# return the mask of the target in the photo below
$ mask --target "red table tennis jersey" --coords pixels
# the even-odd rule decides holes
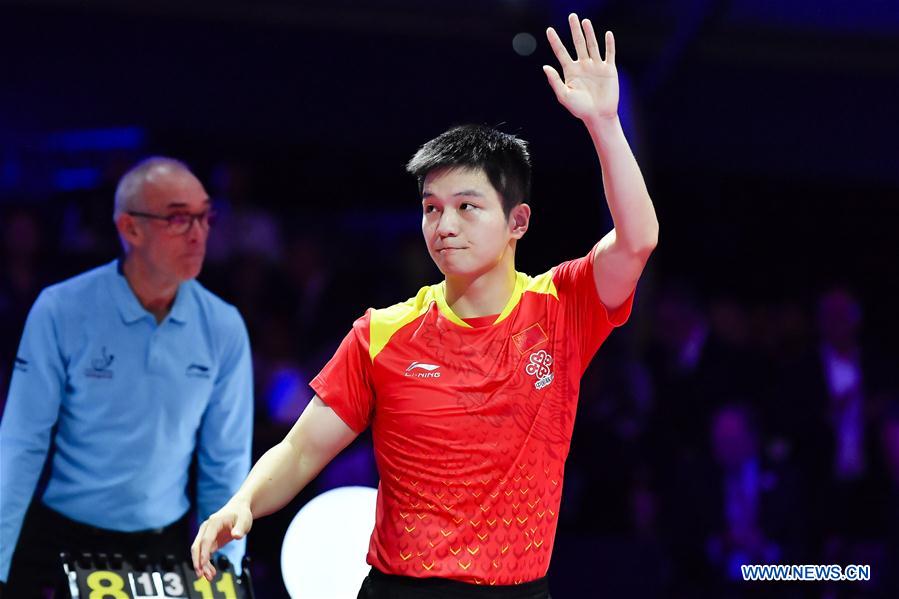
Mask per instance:
[[[586,257],[568,261],[535,278],[518,272],[513,295],[494,323],[474,328],[452,312],[445,299],[445,283],[422,288],[415,297],[385,309],[371,309],[356,321],[332,359],[310,384],[319,396],[357,433],[371,425],[376,460],[380,475],[375,526],[366,561],[383,572],[416,577],[443,577],[479,584],[518,584],[545,576],[550,561],[581,376],[593,355],[612,330],[628,320],[634,295],[610,314],[601,303],[594,284],[592,262],[595,247]]]

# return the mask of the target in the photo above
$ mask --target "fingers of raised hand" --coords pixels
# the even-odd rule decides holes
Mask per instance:
[[[595,29],[590,19],[584,19],[579,23],[576,15],[573,13],[569,17],[569,22],[572,30],[572,34],[575,45],[578,50],[578,60],[589,58],[595,61],[608,63],[614,65],[615,53],[614,37],[611,31],[606,31],[604,36],[605,50],[605,59],[601,53]],[[584,40],[584,50],[582,53],[579,40]]]
[[[556,69],[548,65],[544,65],[543,69],[547,77],[549,83],[557,98],[560,102],[563,101],[565,95],[566,89],[565,85]]]
[[[590,58],[597,61],[601,61],[602,59],[595,32],[592,23],[589,19],[583,19],[583,26],[587,49],[589,53]]]
[[[575,13],[571,13],[568,18],[569,24],[571,30],[572,38],[576,50],[577,60],[580,61],[591,57],[587,47],[587,42],[578,17]],[[597,56],[593,56],[593,58],[598,58]]]
[[[610,30],[605,33],[605,62],[611,65],[615,66],[615,42],[613,34]]]
[[[580,20],[575,13],[571,13],[568,18],[576,54],[576,62],[569,54],[563,42],[552,26],[547,29],[547,37],[551,47],[562,68],[564,74],[568,73],[572,65],[579,63],[583,64],[593,62],[614,65],[615,61],[615,44],[613,35],[611,31],[606,31],[604,36],[605,58],[603,58],[593,24],[589,19]]]
[[[547,38],[555,56],[564,70],[568,68],[573,62],[573,61],[559,36],[553,27],[549,27],[547,30]]]

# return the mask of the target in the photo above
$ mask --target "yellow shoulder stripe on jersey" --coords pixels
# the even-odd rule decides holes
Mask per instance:
[[[516,272],[516,284],[512,296],[494,323],[495,324],[501,322],[511,314],[520,301],[522,295],[526,292],[541,294],[548,294],[558,299],[557,292],[553,280],[553,271],[551,270],[535,277],[531,277],[525,273]]]
[[[516,280],[512,295],[503,309],[493,324],[499,323],[506,319],[518,305],[523,294],[527,292],[551,295],[558,299],[557,291],[553,282],[553,271],[551,270],[532,278],[524,273],[516,272]],[[445,296],[445,282],[432,287],[438,307],[443,315],[451,321],[461,327],[470,328],[468,324],[454,313],[447,303]]]
[[[445,281],[441,283],[421,288],[416,295],[408,300],[383,309],[372,310],[370,321],[370,337],[369,352],[372,362],[383,349],[396,332],[425,313],[430,307],[431,303],[436,302],[440,311],[448,320],[461,327],[470,328],[468,324],[454,313],[447,303],[445,295]],[[524,273],[516,272],[516,282],[512,295],[503,310],[493,324],[501,322],[511,314],[525,292],[551,295],[558,300],[557,291],[553,281],[553,271],[551,270],[532,278]]]
[[[442,315],[455,324],[461,327],[467,328],[471,328],[469,324],[468,324],[453,312],[446,301],[445,290],[446,284],[445,281],[433,286],[433,289],[435,293],[435,300]]]
[[[525,292],[530,292],[551,295],[558,300],[557,290],[553,282],[554,268],[544,273],[535,277],[531,277],[518,273],[519,277],[525,277],[529,280],[524,289]]]
[[[370,336],[369,351],[372,362],[395,333],[404,326],[424,314],[435,300],[434,286],[422,287],[416,295],[408,300],[383,309],[372,310],[370,321]]]

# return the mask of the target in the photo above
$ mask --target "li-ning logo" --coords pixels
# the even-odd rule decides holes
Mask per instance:
[[[533,353],[529,356],[529,361],[525,369],[527,374],[534,376],[538,379],[534,384],[535,389],[539,390],[551,384],[554,379],[554,376],[550,368],[553,363],[553,359],[551,355],[544,350]]]
[[[210,378],[209,367],[193,363],[187,367],[186,374],[188,377],[201,378]]]
[[[415,361],[411,363],[404,373],[404,376],[420,378],[438,378],[442,375],[439,371],[440,366],[438,365],[423,363]]]
[[[113,372],[109,369],[114,360],[114,355],[108,354],[105,346],[103,346],[101,352],[101,357],[92,359],[91,362],[91,368],[85,370],[85,375],[94,378],[103,378],[108,379],[113,378]]]
[[[28,361],[22,358],[17,356],[15,359],[14,369],[23,372],[28,372]]]

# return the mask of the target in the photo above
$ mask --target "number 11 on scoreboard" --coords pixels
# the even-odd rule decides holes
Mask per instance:
[[[237,599],[236,591],[234,585],[232,575],[226,571],[222,576],[220,580],[215,583],[215,588],[224,595],[225,599]],[[215,599],[210,582],[205,578],[200,578],[193,583],[194,589],[202,594],[202,599]]]

